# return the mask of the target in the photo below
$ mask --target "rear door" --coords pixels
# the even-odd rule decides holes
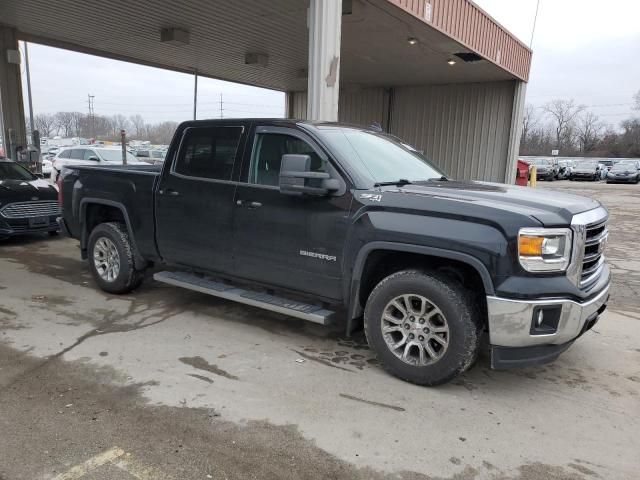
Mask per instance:
[[[232,229],[233,197],[236,186],[235,175],[236,159],[242,155],[248,127],[247,123],[230,121],[208,124],[195,124],[184,129],[180,145],[176,152],[172,152],[173,160],[163,171],[156,193],[156,230],[158,249],[165,261],[199,270],[226,273],[231,273],[233,264],[232,255]]]
[[[234,199],[234,235],[235,271],[237,276],[262,283],[333,299],[341,298],[342,257],[348,226],[348,216],[352,197],[348,188],[343,189],[343,194],[336,196],[294,196],[279,193],[279,173],[282,154],[305,154],[310,155],[312,170],[330,172],[333,178],[340,178],[346,187],[345,180],[319,145],[304,132],[293,128],[274,126],[257,126],[244,156],[241,178]]]

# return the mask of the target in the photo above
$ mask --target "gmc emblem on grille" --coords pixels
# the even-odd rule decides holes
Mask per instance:
[[[40,199],[37,197],[31,197],[32,202],[33,201],[36,201]]]

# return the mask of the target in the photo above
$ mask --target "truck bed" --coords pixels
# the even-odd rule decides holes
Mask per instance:
[[[63,200],[63,213],[69,233],[76,238],[82,239],[82,227],[80,219],[85,217],[85,209],[100,205],[115,207],[121,212],[141,255],[148,259],[158,257],[155,243],[154,206],[154,192],[156,180],[160,176],[162,165],[129,165],[95,166],[64,166],[62,189],[64,193]]]

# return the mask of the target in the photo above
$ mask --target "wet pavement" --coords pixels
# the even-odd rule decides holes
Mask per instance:
[[[635,244],[640,232],[640,186],[558,182],[540,187],[576,191],[602,200],[612,213],[608,258],[614,273],[611,304],[600,323],[552,365],[504,372],[491,371],[485,358],[458,380],[439,388],[416,387],[383,373],[360,333],[348,340],[340,328],[324,327],[148,281],[132,295],[113,296],[97,290],[71,239],[38,237],[0,242],[0,479],[233,479],[237,478],[434,479],[636,479],[640,460],[640,265]]]

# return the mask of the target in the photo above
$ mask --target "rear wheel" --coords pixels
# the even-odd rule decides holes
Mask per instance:
[[[461,285],[438,274],[412,270],[405,270],[391,275],[380,282],[370,294],[365,310],[365,330],[368,341],[376,353],[384,368],[395,376],[413,383],[430,386],[446,383],[470,367],[477,357],[481,332],[479,314],[469,294]]]
[[[124,224],[116,222],[98,224],[91,233],[88,244],[88,256],[89,266],[94,278],[101,289],[110,293],[120,294],[127,293],[140,286],[143,280],[144,272],[136,270],[134,264],[133,250],[130,241],[128,232]]]

